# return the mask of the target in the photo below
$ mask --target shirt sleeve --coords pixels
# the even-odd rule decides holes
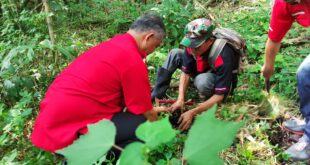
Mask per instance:
[[[193,56],[188,53],[188,50],[185,49],[184,52],[184,54],[182,58],[182,64],[181,68],[182,72],[183,72],[187,74],[195,74],[196,70],[196,61],[193,57]]]
[[[129,112],[133,113],[134,114],[143,114],[143,113],[152,109],[151,94],[151,90],[148,78],[148,74],[147,69],[145,65],[141,63],[142,64],[137,64],[132,66],[128,69],[126,71],[122,76],[121,82],[122,84],[124,98],[126,106]]]
[[[275,0],[275,3],[273,7],[272,12],[269,29],[268,32],[268,36],[272,41],[277,42],[281,42],[285,35],[291,27],[294,21],[294,19],[289,13],[287,10],[287,4],[282,0]]]
[[[216,73],[215,80],[215,94],[221,95],[225,95],[229,93],[232,80],[232,73],[234,66],[234,53],[232,49],[229,46],[225,46],[223,50],[222,50],[220,54],[217,58],[215,62],[215,75]]]

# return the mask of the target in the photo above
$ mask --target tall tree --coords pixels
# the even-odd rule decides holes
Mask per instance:
[[[51,42],[54,46],[55,42],[55,38],[53,28],[53,22],[51,16],[48,14],[46,18],[47,22],[48,29],[51,41]],[[43,0],[43,3],[45,10],[46,13],[49,13],[49,9],[48,0]]]

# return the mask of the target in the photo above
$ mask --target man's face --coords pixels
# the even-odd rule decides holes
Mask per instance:
[[[142,49],[146,54],[150,54],[154,52],[156,48],[160,46],[162,42],[162,38],[158,37],[153,34],[154,35],[152,35],[145,37],[144,41],[143,42]]]
[[[214,41],[210,39],[206,41],[198,47],[194,48],[191,48],[191,54],[196,55],[194,56],[199,56],[201,55],[209,49],[213,42]]]

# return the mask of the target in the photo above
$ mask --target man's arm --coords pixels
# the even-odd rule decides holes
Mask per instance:
[[[202,113],[202,112],[207,110],[213,106],[213,105],[218,103],[222,101],[224,99],[224,95],[220,95],[214,94],[214,95],[204,102],[200,104],[196,107],[195,108],[190,110],[194,115],[195,117],[198,114]]]
[[[154,108],[153,109],[148,111],[143,114],[147,120],[152,121],[150,122],[155,121],[156,121],[158,116],[157,113]]]
[[[183,72],[182,72],[180,77],[179,90],[178,98],[176,102],[170,107],[170,110],[173,111],[180,108],[183,108],[184,106],[185,95],[189,84],[190,76],[190,75]]]
[[[221,102],[223,100],[224,96],[225,95],[220,95],[214,94],[213,96],[193,109],[189,110],[182,114],[179,120],[180,126],[179,124],[179,129],[182,131],[186,130],[190,127],[194,117],[198,114],[199,114],[207,110],[215,104]]]
[[[185,100],[185,96],[188,86],[190,78],[189,74],[187,74],[183,72],[182,71],[180,78],[179,91],[178,100],[183,100],[183,101]]]
[[[264,64],[262,68],[262,73],[265,78],[265,79],[269,80],[272,75],[273,75],[274,71],[274,65],[276,56],[279,51],[281,44],[281,42],[275,42],[268,38],[268,39],[265,46],[265,60]]]
[[[261,71],[266,80],[269,80],[272,75],[273,75],[274,71],[274,65],[276,56],[279,51],[281,45],[281,41],[284,37],[291,27],[295,19],[289,11],[288,9],[288,5],[285,1],[279,0],[275,0],[270,20],[270,24],[268,32],[268,39],[265,46],[265,61]]]

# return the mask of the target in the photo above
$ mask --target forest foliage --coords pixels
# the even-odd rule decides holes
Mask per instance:
[[[82,52],[116,34],[126,32],[132,21],[146,11],[156,12],[163,17],[167,32],[164,44],[148,57],[148,65],[150,80],[154,82],[156,70],[162,63],[170,49],[178,47],[183,35],[183,28],[190,20],[200,17],[212,17],[218,26],[226,27],[236,30],[246,39],[248,52],[246,68],[242,70],[234,97],[228,97],[226,104],[221,106],[215,115],[223,120],[234,121],[243,119],[245,123],[231,147],[220,154],[226,164],[257,164],[264,162],[271,164],[279,164],[288,158],[282,154],[283,146],[271,137],[278,136],[280,121],[286,117],[287,112],[297,114],[298,110],[296,106],[298,102],[295,75],[297,67],[310,51],[309,43],[296,44],[293,39],[303,36],[309,36],[309,29],[303,29],[298,25],[294,25],[283,42],[281,51],[278,55],[275,70],[276,74],[272,79],[272,94],[278,98],[277,108],[281,111],[272,117],[268,114],[276,108],[270,101],[271,97],[266,95],[263,91],[264,86],[263,79],[260,74],[260,69],[263,63],[264,45],[267,38],[267,33],[272,2],[259,0],[235,0],[231,1],[215,0],[201,1],[197,0],[187,1],[180,0],[144,1],[140,0],[132,1],[88,0],[54,0],[48,2],[50,12],[45,12],[42,1],[26,0],[16,1],[4,0],[0,2],[0,129],[0,164],[55,164],[61,162],[55,156],[32,146],[29,140],[35,118],[38,113],[40,100],[44,97],[46,90],[57,74]],[[160,146],[158,150],[150,153],[154,157],[169,157],[180,154],[175,148],[187,137],[181,137],[171,141],[168,145]],[[51,40],[46,20],[49,16],[53,20],[55,43]],[[189,94],[188,98],[193,95]]]

